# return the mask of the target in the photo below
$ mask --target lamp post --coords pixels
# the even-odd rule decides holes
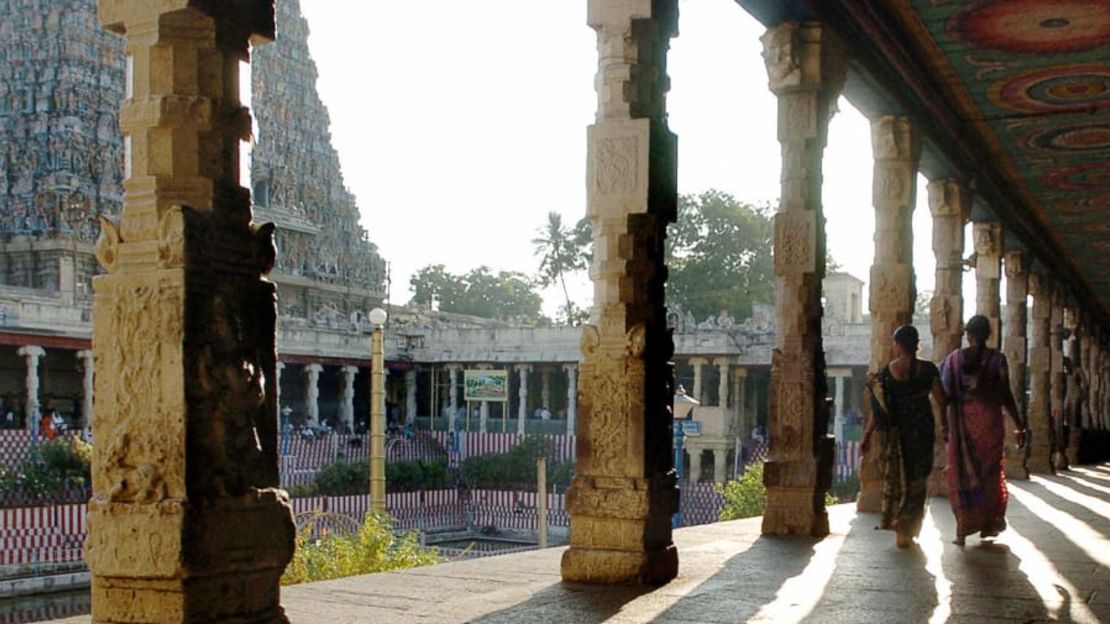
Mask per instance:
[[[384,366],[384,325],[387,319],[387,312],[380,308],[373,308],[367,318],[373,326],[372,337],[370,416],[370,502],[371,510],[378,513],[386,513],[385,454]]]
[[[683,450],[685,434],[683,422],[689,420],[695,406],[700,405],[700,401],[686,394],[684,387],[680,385],[674,394],[672,415],[674,416],[673,427],[676,479],[676,484],[680,492],[680,504],[672,518],[672,528],[678,528],[682,527],[681,497],[683,464]]]

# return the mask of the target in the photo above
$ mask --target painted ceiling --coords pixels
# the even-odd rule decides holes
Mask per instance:
[[[1110,330],[1110,0],[735,0],[768,28],[788,20],[821,21],[847,43],[851,71],[845,90],[850,99],[865,112],[907,114],[922,126],[929,145],[921,166],[928,175],[964,177],[975,181],[982,199],[1012,233],[1083,300],[1096,299],[1092,310]]]
[[[1110,310],[1110,0],[982,0],[976,1],[906,0],[893,2],[908,36],[916,43],[962,121],[985,143],[994,165],[1046,228],[1043,235],[1054,238],[1091,290],[1098,295],[1104,310]]]

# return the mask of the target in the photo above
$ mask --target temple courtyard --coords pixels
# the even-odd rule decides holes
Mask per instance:
[[[960,622],[1108,622],[1110,614],[1110,463],[1010,484],[1009,529],[991,544],[970,537],[966,547],[953,546],[954,521],[945,498],[933,498],[918,547],[902,550],[895,547],[892,533],[873,530],[878,514],[856,513],[854,504],[830,507],[831,534],[823,540],[761,536],[759,517],[677,530],[674,538],[680,554],[680,572],[676,580],[654,590],[562,583],[558,572],[562,548],[450,563],[416,569],[283,588],[282,599],[291,621],[298,624],[388,622],[624,623],[641,622],[833,622],[837,623]],[[61,620],[72,624],[87,622],[87,617]]]

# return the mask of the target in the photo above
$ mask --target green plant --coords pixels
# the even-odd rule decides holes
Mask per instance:
[[[519,444],[503,454],[490,454],[471,457],[463,461],[461,467],[462,477],[469,486],[477,488],[502,489],[535,489],[537,480],[536,462],[541,457],[546,459],[545,472],[548,486],[568,487],[574,469],[571,464],[558,460],[554,443],[546,437],[533,435],[526,438]]]
[[[368,462],[364,461],[349,463],[345,461],[340,461],[330,465],[319,472],[314,480],[319,495],[336,496],[366,493],[369,488],[369,467]]]
[[[294,557],[282,576],[281,583],[287,585],[435,564],[440,560],[437,549],[422,547],[416,532],[409,532],[398,535],[393,532],[390,518],[386,515],[368,512],[358,532],[353,535],[335,535],[321,539],[312,539],[313,522],[308,523],[297,535]]]
[[[448,486],[449,480],[446,459],[442,459],[429,462],[421,460],[386,463],[385,470],[387,492],[403,492],[421,490],[441,489]],[[339,461],[321,470],[317,475],[315,481],[315,491],[322,495],[335,496],[360,494],[368,492],[369,484],[369,466],[367,461],[353,462]]]
[[[843,479],[834,480],[829,493],[830,497],[835,499],[833,503],[826,503],[831,504],[851,502],[855,501],[860,489],[858,476],[854,475]]]
[[[753,517],[762,515],[764,507],[766,490],[763,481],[763,461],[757,461],[747,465],[743,474],[738,478],[717,486],[717,491],[725,498],[725,505],[719,513],[718,519],[722,521]]]
[[[28,495],[46,495],[70,488],[85,488],[90,479],[92,446],[76,436],[56,439],[44,442],[37,447],[28,459],[16,468],[0,468],[0,493]]]

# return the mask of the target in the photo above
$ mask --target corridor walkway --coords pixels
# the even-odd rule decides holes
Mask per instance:
[[[875,531],[876,514],[856,514],[851,504],[831,508],[832,535],[822,541],[760,537],[758,518],[683,529],[676,532],[682,569],[679,578],[653,591],[562,584],[559,579],[559,549],[460,562],[412,570],[285,588],[282,599],[294,624],[336,624],[378,622],[586,623],[679,622],[933,623],[948,622],[1110,622],[1110,464],[1011,484],[1010,528],[991,545],[970,537],[964,549],[950,544],[955,524],[945,499],[933,498],[919,549],[897,550],[892,533]]]

